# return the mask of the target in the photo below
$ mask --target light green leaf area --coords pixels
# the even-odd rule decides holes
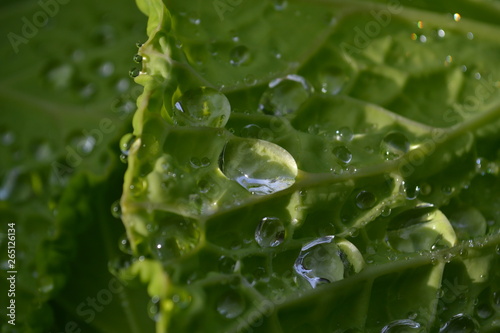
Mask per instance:
[[[496,332],[499,328],[499,244],[498,137],[500,109],[497,28],[490,17],[500,17],[496,2],[467,3],[395,2],[333,1],[148,1],[136,1],[148,18],[148,41],[138,50],[144,61],[135,81],[144,86],[133,121],[134,132],[122,139],[129,153],[122,200],[122,217],[136,258],[120,275],[125,279],[142,278],[157,305],[157,332],[452,332],[458,327],[467,327],[470,332]]]
[[[116,233],[124,233],[110,213],[110,203],[119,198],[123,166],[114,152],[118,151],[118,139],[127,131],[137,96],[142,92],[142,88],[136,86],[128,75],[129,68],[135,65],[132,59],[137,50],[135,43],[146,37],[143,31],[144,18],[133,5],[115,11],[122,2],[74,1],[3,1],[0,7],[2,45],[0,55],[4,62],[0,84],[0,247],[1,253],[0,270],[2,297],[0,313],[2,317],[1,332],[32,332],[67,331],[67,322],[74,321],[88,332],[103,332],[107,327],[106,318],[122,318],[131,307],[117,300],[123,294],[115,294],[115,301],[108,306],[104,316],[98,316],[86,323],[87,316],[82,317],[76,310],[79,304],[105,287],[112,276],[108,273],[107,262],[112,253],[85,251],[78,240],[90,238],[89,244],[98,249],[117,244]],[[7,223],[16,223],[16,327],[7,323],[7,271],[11,263],[7,261],[8,235]],[[106,233],[95,229],[101,223],[109,223],[117,226]],[[97,193],[108,191],[106,185],[116,189],[107,193],[113,196],[97,199]],[[141,312],[135,317],[147,316],[145,309],[146,300]],[[128,332],[127,322],[123,321],[121,331]],[[64,300],[55,300],[64,289]],[[118,175],[118,183],[114,186],[111,178]],[[137,298],[137,304],[143,304],[143,299]]]

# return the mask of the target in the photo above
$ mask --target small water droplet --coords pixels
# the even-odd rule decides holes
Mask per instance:
[[[52,147],[49,141],[42,139],[34,141],[31,146],[31,150],[35,160],[40,161],[50,161],[54,156],[54,152]]]
[[[245,309],[246,304],[245,300],[242,295],[238,291],[231,291],[227,292],[221,296],[218,302],[217,306],[217,310],[219,314],[228,319],[233,319],[241,315]]]
[[[111,212],[112,216],[118,219],[121,218],[122,212],[120,202],[120,200],[116,200],[111,206]]]
[[[283,224],[279,218],[275,217],[264,217],[260,222],[255,232],[255,239],[258,244],[263,248],[280,246],[278,245],[282,244],[285,238],[285,228]]]
[[[99,75],[103,77],[110,77],[114,72],[115,68],[114,64],[110,61],[106,61],[99,66],[98,71]]]
[[[294,74],[290,74],[283,78],[276,79],[270,82],[268,88],[261,97],[259,108],[263,113],[279,116],[290,114],[298,110],[303,103],[309,98],[313,91],[311,85],[302,77]]]
[[[363,190],[359,192],[356,196],[355,201],[357,207],[364,210],[369,209],[375,206],[377,199],[375,195],[372,192]]]
[[[280,11],[285,10],[287,6],[288,5],[287,0],[274,0],[274,6],[275,10]]]
[[[129,76],[133,78],[134,78],[140,75],[141,72],[140,69],[133,67],[135,68],[132,68],[129,72]]]
[[[454,333],[458,332],[463,333],[479,333],[479,325],[476,320],[465,314],[457,314],[451,318],[440,328],[439,333]]]
[[[420,186],[409,183],[405,181],[405,182],[402,183],[401,187],[402,191],[405,196],[407,200],[415,200],[418,196],[420,192]]]
[[[387,217],[391,215],[392,209],[390,207],[386,206],[384,206],[381,211],[381,215],[384,217]]]
[[[453,16],[454,21],[459,22],[461,19],[461,15],[458,13],[454,13]]]
[[[118,246],[121,251],[126,254],[133,254],[131,244],[127,236],[127,234],[125,234],[120,237]]]
[[[444,38],[446,34],[444,30],[443,29],[439,29],[437,32],[437,33],[440,38]]]
[[[255,124],[248,124],[250,125],[246,125],[241,131],[240,134],[242,137],[249,138],[253,138],[258,139],[260,135],[260,133],[262,129],[261,127]]]
[[[408,152],[410,148],[410,142],[407,137],[403,134],[398,132],[392,132],[385,136],[381,143],[381,151],[383,155],[387,160],[391,160],[396,159],[402,156]]]
[[[352,130],[348,127],[342,127],[335,131],[335,140],[344,142],[348,142],[352,141],[354,135]]]
[[[415,332],[422,333],[421,325],[417,322],[411,319],[402,319],[398,320],[395,320],[383,327],[380,333],[406,333]]]
[[[477,317],[478,317],[481,319],[486,319],[490,318],[493,315],[494,311],[494,309],[488,304],[486,303],[482,303],[477,305],[475,310],[476,312]]]
[[[338,146],[334,148],[332,152],[341,163],[346,164],[350,163],[352,159],[352,154],[350,150],[347,147],[343,146]]]
[[[74,150],[78,154],[82,156],[86,156],[90,155],[93,151],[95,147],[97,142],[95,137],[91,135],[86,135],[80,132],[76,132],[69,135],[66,141]]]
[[[229,119],[231,111],[231,106],[226,96],[214,89],[206,87],[201,87],[201,88],[190,90],[184,93],[176,103],[175,101],[173,118],[175,124],[182,126],[197,126],[220,127],[224,127]]]
[[[252,139],[233,139],[227,143],[219,158],[219,167],[224,174],[230,179],[234,180],[250,192],[254,194],[261,195],[271,194],[288,188],[294,184],[298,171],[296,161],[286,150],[279,146],[267,141]]]
[[[229,257],[225,256],[221,256],[219,259],[219,263],[218,267],[220,272],[224,274],[230,274],[234,273],[237,264],[235,260]]]
[[[138,54],[136,54],[135,56],[134,54],[133,61],[137,63],[141,63],[143,60],[143,56],[142,56]]]
[[[159,321],[161,312],[160,311],[160,299],[157,295],[151,298],[151,299],[148,303],[147,307],[147,311],[148,315],[152,320],[156,322]]]
[[[349,76],[339,67],[330,67],[323,70],[320,74],[319,80],[321,87],[321,92],[327,94],[336,95],[340,93],[345,87],[349,80]]]
[[[131,133],[127,133],[129,134],[125,134],[120,140],[120,142],[119,144],[121,153],[128,156],[131,148],[136,139],[136,137]]]
[[[135,178],[129,187],[129,189],[131,193],[134,197],[138,197],[143,195],[147,190],[147,182],[145,179],[141,178]]]
[[[247,65],[251,60],[251,54],[249,50],[246,46],[242,45],[241,45],[232,49],[229,56],[230,60],[230,64],[234,66],[240,66]]]

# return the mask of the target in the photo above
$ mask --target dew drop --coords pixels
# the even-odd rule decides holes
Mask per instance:
[[[320,75],[319,79],[321,87],[321,92],[332,95],[336,95],[340,93],[344,88],[349,81],[349,77],[341,68],[337,67],[331,67],[323,70]]]
[[[255,139],[259,138],[262,128],[259,126],[255,124],[248,124],[250,125],[246,125],[241,131],[240,134],[242,137],[249,138],[255,138]]]
[[[176,103],[175,101],[173,117],[174,123],[181,126],[197,126],[220,127],[224,127],[226,124],[230,116],[231,110],[230,104],[226,96],[214,89],[206,87],[203,87],[191,90],[184,93]]]
[[[274,6],[275,10],[280,11],[285,10],[287,6],[288,5],[287,0],[274,0]]]
[[[343,253],[333,241],[334,236],[324,236],[313,241],[303,246],[299,255],[294,264],[294,269],[298,275],[305,279],[310,284],[313,289],[323,284],[334,282],[344,278],[346,274],[346,266],[351,266]]]
[[[459,22],[461,19],[461,15],[458,13],[454,13],[453,16],[454,21]]]
[[[475,311],[477,316],[478,317],[482,319],[487,319],[491,317],[493,315],[494,311],[492,307],[488,304],[487,303],[477,304]]]
[[[143,56],[142,56],[138,54],[136,54],[135,56],[134,54],[133,61],[137,63],[141,63],[143,60]]]
[[[375,206],[377,199],[375,195],[371,192],[363,190],[359,192],[356,196],[355,201],[357,207],[364,210],[369,209]]]
[[[259,108],[261,111],[267,114],[279,116],[290,114],[298,110],[303,103],[309,98],[313,91],[311,85],[302,77],[294,74],[290,74],[283,78],[279,78],[274,80],[269,83],[268,88],[263,94],[260,101]]]
[[[159,321],[160,317],[160,299],[157,295],[151,298],[151,299],[148,303],[147,307],[147,311],[148,315],[152,320],[156,322]]]
[[[354,135],[352,130],[348,127],[342,127],[335,131],[335,140],[343,142],[348,142],[352,141]]]
[[[383,327],[380,333],[405,333],[416,332],[420,333],[424,331],[421,329],[421,325],[413,320],[409,319],[401,319],[399,320],[395,320]]]
[[[129,189],[131,193],[134,197],[139,197],[141,196],[146,192],[147,188],[147,182],[145,179],[141,178],[135,178],[129,187]]]
[[[457,314],[451,318],[440,328],[439,333],[479,333],[479,324],[474,319],[469,316],[465,314]]]
[[[136,139],[136,137],[131,133],[127,133],[129,134],[125,134],[120,140],[120,142],[119,144],[121,153],[127,156],[128,156],[131,148]]]
[[[418,196],[420,192],[420,186],[409,183],[405,181],[402,185],[402,191],[405,196],[407,200],[415,200]]]
[[[347,147],[343,146],[336,146],[332,151],[335,156],[341,163],[346,164],[350,163],[352,159],[352,154],[350,150]]]
[[[125,234],[120,237],[118,245],[120,250],[124,253],[127,254],[133,254],[131,244],[126,234]]]
[[[283,224],[279,218],[275,217],[264,217],[260,222],[255,232],[255,239],[258,244],[263,248],[272,247],[276,247],[283,243],[285,236],[285,228]]]
[[[229,291],[221,296],[217,304],[217,312],[222,316],[228,319],[233,319],[241,315],[245,309],[245,300],[239,292],[235,291]]]
[[[54,152],[51,145],[49,141],[45,140],[41,139],[43,140],[38,140],[31,145],[31,150],[35,160],[40,161],[50,161],[54,156]]]
[[[111,206],[111,212],[112,216],[118,219],[121,218],[122,212],[120,202],[120,200],[116,200]]]
[[[96,145],[96,139],[91,135],[85,135],[82,133],[76,132],[69,135],[67,139],[67,143],[75,149],[76,153],[82,156],[87,156],[91,154],[94,150]]]
[[[230,58],[230,64],[234,66],[240,66],[247,65],[250,63],[251,59],[251,54],[249,50],[246,46],[241,45],[232,49],[229,56]]]
[[[444,38],[446,34],[444,30],[443,29],[439,29],[437,32],[437,33],[440,38]]]
[[[402,156],[408,152],[410,148],[410,142],[407,137],[403,134],[398,132],[392,132],[385,136],[381,143],[381,151],[383,155],[387,160],[391,160],[396,159]]]
[[[225,256],[221,256],[219,259],[219,263],[218,267],[220,272],[224,274],[230,274],[234,273],[237,264],[235,260],[229,257]]]
[[[140,69],[133,67],[135,68],[132,68],[129,72],[129,76],[132,78],[134,78],[140,75],[141,72]]]
[[[114,74],[115,68],[114,64],[110,61],[106,61],[99,66],[98,71],[99,75],[103,77],[109,77]]]
[[[219,158],[219,167],[226,177],[235,181],[250,192],[254,194],[261,195],[271,194],[288,188],[294,184],[298,171],[297,165],[294,159],[286,150],[279,146],[266,141],[253,139],[233,139],[226,144]]]

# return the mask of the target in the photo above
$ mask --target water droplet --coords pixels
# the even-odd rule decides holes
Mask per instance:
[[[322,284],[329,283],[343,279],[346,274],[346,264],[349,265],[343,253],[333,241],[334,236],[326,236],[317,239],[303,246],[299,255],[294,264],[294,270],[314,288]]]
[[[219,158],[219,167],[226,177],[236,181],[246,189],[254,194],[261,195],[271,194],[288,188],[294,184],[298,171],[296,162],[292,156],[283,148],[267,141],[252,139],[231,139],[226,145]]]
[[[440,38],[444,38],[446,34],[444,30],[443,29],[439,29],[437,32],[437,33]]]
[[[129,76],[133,78],[134,78],[140,75],[141,72],[140,69],[133,67],[135,68],[132,68],[129,72]]]
[[[466,206],[462,206],[457,208],[452,212],[448,214],[448,218],[456,233],[458,238],[464,240],[476,237],[485,236],[487,229],[487,225],[486,220],[482,213],[477,209],[473,207]]]
[[[345,87],[349,80],[349,76],[339,67],[331,67],[323,70],[320,74],[319,80],[321,85],[321,92],[333,95],[339,94]]]
[[[143,56],[142,56],[138,54],[136,54],[135,56],[134,54],[133,61],[137,63],[141,63],[143,60]]]
[[[265,248],[270,247],[274,247],[278,246],[284,242],[285,236],[285,228],[283,224],[279,218],[275,217],[264,217],[260,222],[255,232],[255,239],[259,246]]]
[[[409,319],[399,319],[401,320],[397,320],[393,321],[382,328],[381,333],[405,333],[416,332],[420,333],[423,332],[421,328],[421,325],[413,320]]]
[[[472,32],[468,32],[466,35],[469,40],[473,40],[474,38],[474,34]]]
[[[148,186],[146,179],[140,178],[135,178],[129,187],[129,189],[131,193],[134,197],[138,197],[143,195],[147,190],[147,184]]]
[[[345,142],[350,142],[353,138],[354,135],[352,130],[348,127],[342,127],[335,131],[335,140]]]
[[[95,138],[91,135],[85,135],[82,133],[76,132],[68,136],[67,143],[74,149],[76,153],[82,156],[86,156],[90,155],[93,151],[97,143]]]
[[[128,156],[131,148],[136,139],[136,137],[131,133],[127,133],[129,134],[125,134],[120,140],[120,144],[119,142],[121,153]]]
[[[251,55],[249,49],[245,46],[241,45],[234,48],[230,51],[230,61],[231,65],[235,66],[239,66],[246,65],[251,61]]]
[[[112,216],[118,219],[121,218],[122,212],[120,202],[120,200],[116,200],[111,206],[111,212]]]
[[[259,107],[264,113],[279,116],[290,114],[298,110],[303,103],[309,98],[313,91],[311,85],[302,77],[294,74],[290,74],[283,78],[276,79],[270,82],[268,88],[261,97]]]
[[[127,236],[127,234],[125,234],[120,237],[118,246],[121,251],[126,254],[133,254],[131,244]]]
[[[479,324],[474,319],[469,316],[465,314],[457,314],[451,318],[440,328],[439,333],[458,333],[456,332],[465,333],[479,333]]]
[[[483,304],[478,304],[476,307],[476,316],[482,319],[487,319],[491,317],[493,315],[494,311],[492,307],[489,304],[485,303],[481,303]]]
[[[381,211],[381,215],[384,217],[387,217],[391,215],[392,211],[392,209],[390,207],[386,206],[384,206]]]
[[[391,160],[396,159],[402,156],[408,152],[410,148],[410,142],[407,137],[403,134],[398,132],[392,132],[385,136],[381,143],[381,151],[383,155],[387,160]]]
[[[377,199],[375,195],[371,192],[362,190],[356,195],[355,202],[357,207],[364,210],[369,209],[375,206]]]
[[[99,66],[98,71],[99,75],[100,75],[103,77],[110,77],[114,72],[115,68],[114,64],[110,61],[106,61]]]
[[[113,275],[118,276],[125,270],[129,268],[132,264],[132,256],[122,253],[120,253],[120,254],[112,259],[108,262],[108,269]]]
[[[31,146],[31,150],[33,154],[35,160],[42,161],[50,161],[54,156],[54,152],[51,145],[49,141],[41,139],[42,140],[36,140]]]
[[[443,193],[447,195],[451,195],[454,191],[454,188],[451,186],[447,185],[443,185],[441,189]]]
[[[237,317],[242,314],[245,309],[245,300],[239,292],[235,291],[229,291],[221,296],[218,302],[217,306],[217,310],[219,314],[228,319],[233,319]]]
[[[343,146],[338,146],[334,148],[332,152],[341,163],[346,164],[350,163],[352,159],[352,154],[350,150],[347,147]]]
[[[230,274],[234,273],[237,264],[235,260],[229,257],[225,256],[221,256],[219,259],[219,263],[218,267],[220,272],[224,274]]]
[[[148,303],[147,307],[147,311],[148,315],[152,320],[156,322],[159,321],[161,312],[160,311],[160,299],[157,295],[151,298],[151,299]]]
[[[459,22],[461,19],[461,15],[458,13],[454,13],[453,16],[454,21]]]
[[[407,200],[413,200],[417,198],[420,192],[420,187],[417,185],[411,184],[405,181],[405,182],[402,183],[401,188],[402,186],[402,191],[405,196]]]
[[[226,124],[230,116],[231,110],[230,104],[226,96],[214,89],[206,87],[202,87],[185,92],[175,104],[173,118],[175,124],[182,126],[197,126],[220,127],[224,127]]]
[[[274,0],[274,6],[275,10],[280,11],[285,10],[287,6],[288,5],[287,0]]]
[[[497,245],[495,251],[496,249],[496,252],[499,256],[500,254],[500,245]]]
[[[262,128],[259,126],[255,124],[248,124],[250,125],[246,125],[241,131],[240,134],[242,137],[249,138],[255,138],[255,139],[259,138]]]
[[[492,297],[493,305],[497,306],[495,307],[500,307],[500,291],[497,291],[493,293]]]

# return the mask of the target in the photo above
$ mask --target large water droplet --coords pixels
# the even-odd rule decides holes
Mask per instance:
[[[372,192],[363,190],[359,192],[356,196],[355,201],[357,207],[364,210],[369,209],[375,206],[377,199],[375,195]]]
[[[258,244],[263,248],[270,247],[274,247],[278,246],[284,242],[285,236],[285,229],[283,224],[279,218],[275,217],[266,217],[261,220],[255,232],[255,239]]]
[[[465,314],[457,314],[449,320],[440,328],[439,333],[479,333],[479,324],[474,319],[469,316]]]
[[[402,156],[408,152],[410,148],[410,142],[407,137],[403,134],[398,132],[392,132],[385,136],[381,143],[381,151],[383,155],[386,159],[390,160],[398,158]]]
[[[302,104],[309,98],[313,91],[311,85],[302,77],[294,74],[290,74],[283,78],[276,79],[270,82],[268,88],[264,93],[261,98],[259,107],[264,113],[273,115],[280,116],[292,113],[299,109]]]
[[[293,185],[298,172],[297,165],[294,159],[286,150],[279,146],[266,141],[253,139],[243,139],[237,138],[229,141],[220,156],[219,161],[219,166],[221,170],[228,178],[236,181],[247,190],[255,194],[261,195],[270,194],[286,189]]]
[[[201,88],[190,90],[184,93],[175,104],[173,118],[175,124],[182,126],[197,126],[220,127],[224,127],[228,121],[231,111],[230,103],[225,95],[212,88],[202,87]]]
[[[231,65],[235,66],[239,66],[246,65],[251,61],[251,55],[249,49],[245,46],[241,45],[234,48],[230,51],[230,61]]]
[[[315,240],[303,246],[299,255],[294,264],[294,270],[314,288],[322,284],[329,283],[343,279],[345,274],[345,264],[346,258],[341,258],[343,253],[333,241],[334,236],[326,236]]]
[[[347,147],[343,146],[338,146],[334,148],[333,148],[332,152],[341,163],[346,164],[350,163],[352,159],[352,154],[350,150]]]
[[[421,327],[421,325],[413,320],[409,319],[404,319],[400,320],[396,320],[390,323],[383,327],[380,333],[409,333],[413,332],[418,333],[424,332],[424,331]]]
[[[217,310],[219,314],[228,319],[233,319],[237,317],[242,314],[245,309],[246,302],[242,295],[236,291],[229,291],[221,296],[218,302],[217,306]]]

